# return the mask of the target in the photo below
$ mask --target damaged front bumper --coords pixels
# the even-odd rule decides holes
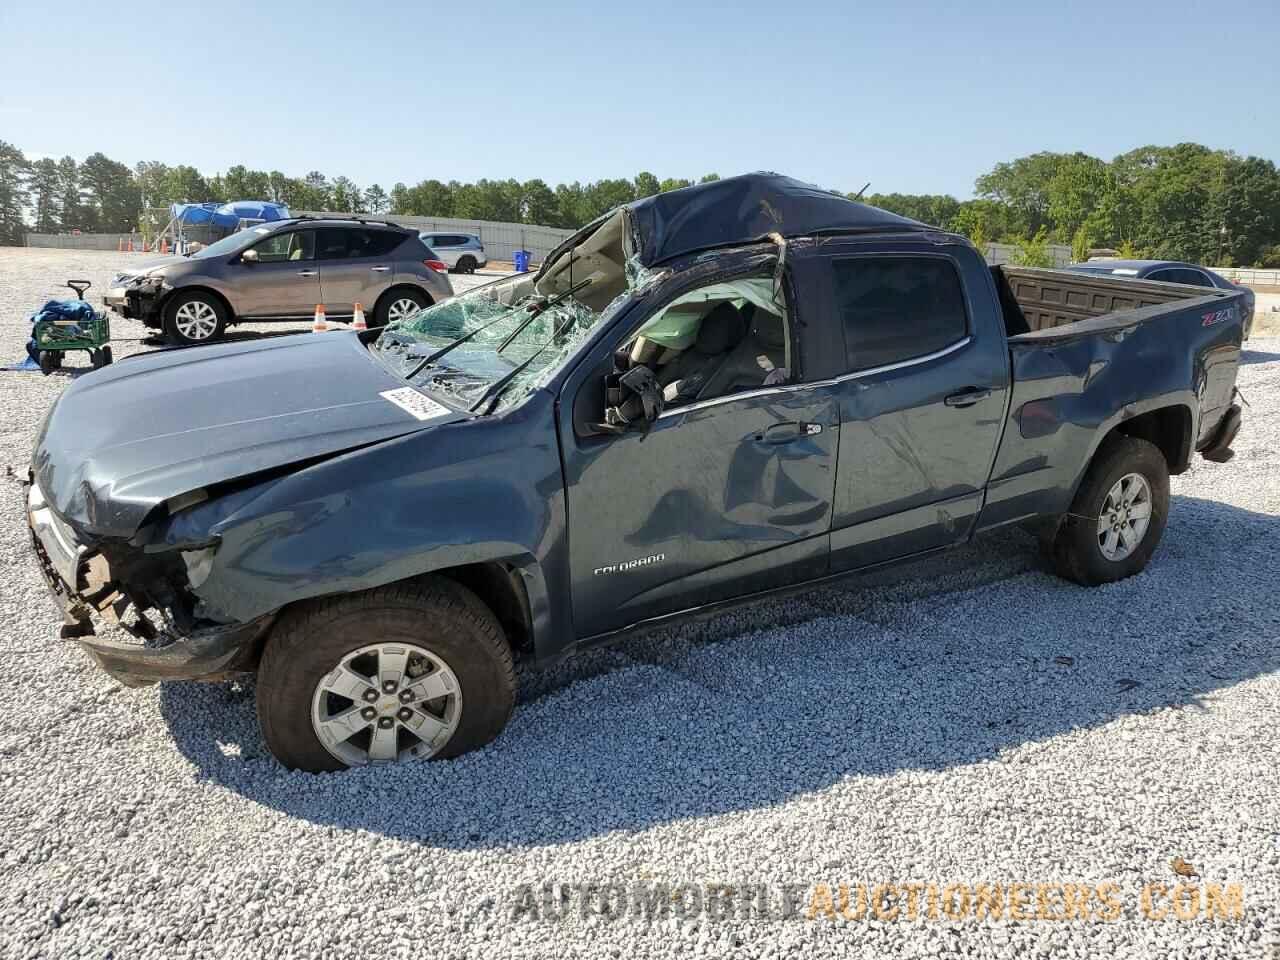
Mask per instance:
[[[94,636],[78,637],[79,644],[103,670],[126,686],[136,687],[167,680],[221,680],[252,671],[256,666],[258,642],[275,617],[269,616],[247,624],[205,628],[194,631],[186,637],[176,638],[160,633],[158,646],[105,639]]]
[[[81,543],[74,532],[47,504],[37,483],[29,486],[27,515],[33,551],[49,591],[64,620],[63,637],[73,637],[104,671],[127,686],[141,686],[164,680],[219,680],[255,669],[261,639],[275,619],[274,613],[243,624],[212,625],[196,628],[182,635],[156,629],[141,610],[135,623],[125,623],[120,618],[132,602],[113,585],[104,558]],[[98,616],[135,637],[133,642],[96,637],[93,620]]]
[[[103,305],[126,319],[135,319],[156,326],[159,322],[159,306],[163,288],[162,283],[156,278],[144,278],[112,287],[103,298]]]

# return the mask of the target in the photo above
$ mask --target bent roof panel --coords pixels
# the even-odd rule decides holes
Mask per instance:
[[[778,174],[756,173],[701,184],[645,198],[627,206],[636,234],[638,259],[647,267],[701,249],[744,243],[760,239],[775,231],[786,238],[830,231],[905,230],[928,229],[924,224],[843,197],[832,192]]]

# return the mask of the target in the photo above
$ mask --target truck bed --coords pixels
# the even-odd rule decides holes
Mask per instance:
[[[1232,403],[1241,347],[1242,327],[1238,292],[1028,268],[1002,266],[990,268],[1000,295],[1008,341],[1012,379],[1009,418],[990,481],[984,525],[1065,511],[1098,442],[1116,426],[1159,410],[1127,431],[1153,441],[1165,436],[1171,474],[1185,471],[1192,453],[1211,444]]]
[[[1010,337],[1054,331],[1052,336],[1071,335],[1117,326],[1127,326],[1164,311],[1137,312],[1148,308],[1198,298],[1231,298],[1231,292],[1178,284],[1090,275],[1057,270],[1002,265],[990,268],[1000,296],[1006,331]],[[1058,329],[1106,317],[1107,322],[1069,330]]]

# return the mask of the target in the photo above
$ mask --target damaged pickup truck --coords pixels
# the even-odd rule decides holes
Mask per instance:
[[[755,174],[683,189],[623,206],[569,238],[536,273],[504,279],[375,331],[301,336],[145,354],[75,380],[48,413],[33,454],[28,517],[37,560],[77,642],[109,673],[130,685],[256,672],[258,713],[267,745],[285,764],[311,770],[460,754],[497,737],[513,708],[516,657],[542,662],[647,629],[955,546],[1002,524],[1034,525],[1052,568],[1081,585],[1101,584],[1141,572],[1157,547],[1169,512],[1169,476],[1186,470],[1194,453],[1224,462],[1241,420],[1234,393],[1242,337],[1239,293],[1031,269],[990,267],[966,240],[777,175]],[[93,623],[116,622],[136,639],[95,636]]]

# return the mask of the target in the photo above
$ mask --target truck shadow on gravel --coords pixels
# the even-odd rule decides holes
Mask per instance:
[[[454,761],[316,775],[287,772],[268,755],[257,731],[252,684],[165,684],[160,703],[178,747],[202,776],[265,806],[324,826],[372,831],[429,847],[476,848],[553,844],[778,804],[850,779],[905,770],[936,771],[993,760],[1024,745],[1152,710],[1213,711],[1216,690],[1280,669],[1280,609],[1274,605],[1273,550],[1280,531],[1280,518],[1200,499],[1175,496],[1166,538],[1146,574],[1092,591],[1063,582],[1042,570],[1033,539],[1019,531],[1006,531],[951,554],[725,617],[709,625],[672,631],[578,658],[555,671],[522,674],[522,698],[506,732],[489,748]]]
[[[1269,352],[1246,348],[1241,353],[1240,365],[1243,366],[1252,364],[1265,363],[1280,361],[1280,353]]]

